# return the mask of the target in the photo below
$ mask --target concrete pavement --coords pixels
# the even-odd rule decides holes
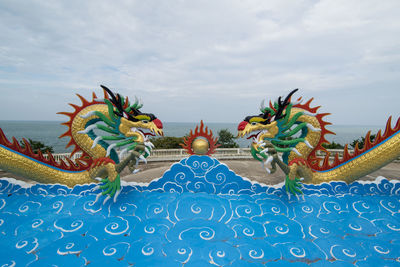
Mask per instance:
[[[284,181],[284,173],[278,168],[275,174],[269,174],[261,167],[261,163],[255,160],[242,160],[220,160],[220,162],[225,164],[238,175],[243,177],[266,184],[276,184]],[[141,163],[138,168],[142,170],[135,174],[130,174],[127,168],[121,173],[122,180],[132,182],[138,182],[147,183],[156,178],[160,178],[166,170],[167,171],[174,162],[150,162],[146,164]],[[375,177],[382,176],[390,180],[395,179],[400,180],[400,162],[392,162],[379,170],[364,177],[359,180],[375,180]],[[35,183],[35,182],[0,170],[0,177],[10,177],[25,181],[29,183]]]
[[[269,174],[261,167],[261,163],[255,160],[220,160],[220,162],[225,164],[238,175],[256,181],[266,184],[276,184],[284,181],[285,174],[278,168],[274,174]],[[169,169],[174,162],[152,162],[145,165],[139,165],[140,172],[131,175],[127,170],[124,170],[122,179],[126,181],[143,182],[148,182],[156,178],[161,177],[164,172]],[[377,171],[360,179],[365,181],[370,180],[375,180],[376,177],[381,176],[385,177],[389,180],[395,179],[400,180],[400,162],[394,162],[389,164]]]

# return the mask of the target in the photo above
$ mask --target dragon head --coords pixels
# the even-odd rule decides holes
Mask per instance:
[[[248,136],[247,139],[253,138],[253,143],[258,143],[265,139],[272,140],[279,140],[279,138],[285,137],[285,130],[288,129],[287,125],[291,107],[290,98],[298,89],[294,89],[282,102],[282,98],[280,96],[274,104],[269,107],[265,107],[263,101],[260,109],[262,113],[258,115],[247,116],[238,126],[238,137]]]
[[[119,120],[118,129],[121,134],[129,138],[134,138],[136,142],[141,143],[148,141],[147,136],[163,135],[163,127],[162,123],[154,114],[150,113],[144,113],[139,110],[143,105],[136,99],[132,106],[127,99],[123,99],[119,94],[115,95],[112,91],[105,86],[101,85],[101,87],[109,94],[109,99],[104,99],[109,108],[110,117],[114,117]]]

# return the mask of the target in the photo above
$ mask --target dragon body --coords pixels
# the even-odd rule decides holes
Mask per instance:
[[[153,146],[147,135],[163,135],[162,122],[150,113],[143,113],[139,110],[143,105],[137,100],[131,105],[128,99],[115,94],[106,87],[102,86],[104,90],[104,99],[99,99],[93,92],[93,99],[89,101],[79,95],[82,105],[69,104],[74,108],[74,112],[59,112],[69,117],[69,121],[62,124],[67,126],[68,130],[59,137],[71,137],[67,147],[74,146],[71,156],[80,151],[82,155],[74,162],[69,159],[56,161],[50,152],[46,158],[40,150],[35,154],[27,140],[23,139],[25,145],[21,146],[14,137],[11,143],[0,128],[0,168],[41,183],[58,183],[70,186],[95,182],[99,179],[102,183],[100,187],[110,198],[120,191],[120,173],[127,165],[132,172],[140,160],[145,161]],[[116,148],[122,148],[118,155]]]
[[[272,168],[266,168],[270,172],[276,170],[276,163],[286,173],[286,190],[294,194],[301,193],[300,182],[317,184],[322,182],[343,181],[349,183],[370,173],[384,166],[400,156],[400,118],[393,129],[391,125],[391,117],[388,119],[384,133],[378,132],[373,143],[370,139],[370,132],[366,134],[364,147],[360,149],[357,143],[353,153],[349,152],[348,145],[345,145],[342,158],[337,152],[332,160],[328,151],[324,148],[323,144],[329,144],[324,135],[334,134],[325,127],[330,124],[322,119],[330,113],[317,113],[319,107],[311,107],[312,99],[303,104],[300,97],[296,102],[291,102],[291,97],[297,90],[296,88],[283,101],[280,96],[275,103],[270,102],[268,107],[261,105],[261,114],[247,117],[238,125],[238,136],[242,137],[246,135],[253,139],[251,150],[253,157],[265,164],[271,162]],[[326,155],[322,157],[317,155],[318,151],[323,151]],[[277,152],[281,152],[283,157],[279,157]]]

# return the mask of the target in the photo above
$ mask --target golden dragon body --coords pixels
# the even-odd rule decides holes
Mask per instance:
[[[337,181],[344,181],[349,183],[374,171],[384,166],[400,156],[400,118],[393,129],[391,125],[391,118],[388,119],[384,133],[378,132],[373,143],[370,139],[370,132],[366,134],[364,147],[360,149],[357,144],[353,153],[349,152],[346,144],[341,158],[337,153],[331,161],[330,154],[322,145],[330,143],[325,139],[325,134],[334,134],[325,127],[329,124],[321,119],[329,113],[317,113],[318,107],[310,107],[311,99],[303,105],[300,98],[296,103],[292,103],[290,99],[295,90],[284,100],[279,99],[274,103],[270,103],[269,107],[261,106],[261,115],[249,116],[239,124],[238,131],[239,136],[249,135],[253,138],[252,153],[255,158],[266,163],[278,164],[286,174],[286,189],[293,193],[300,193],[300,177],[303,182],[316,184],[324,182]],[[327,154],[322,158],[316,155],[318,151],[323,151]],[[277,152],[282,152],[282,159],[277,156]]]
[[[40,150],[35,154],[29,144],[25,139],[23,148],[14,137],[12,142],[8,141],[2,130],[0,128],[0,168],[35,181],[42,183],[57,183],[71,186],[95,182],[97,177],[102,178],[103,185],[101,185],[103,192],[111,197],[120,190],[120,180],[119,173],[128,165],[132,171],[140,158],[144,162],[153,147],[147,136],[157,134],[162,136],[162,122],[150,113],[142,113],[139,109],[143,106],[136,100],[134,104],[130,104],[128,98],[123,98],[118,94],[116,95],[103,85],[104,92],[104,99],[98,99],[94,92],[91,102],[79,95],[83,105],[69,104],[74,108],[74,112],[60,112],[70,118],[68,122],[62,124],[69,128],[61,137],[71,137],[67,147],[74,146],[71,157],[77,152],[82,152],[82,156],[74,161],[68,159],[57,162],[50,152],[46,158]],[[116,148],[124,148],[118,156]],[[123,160],[121,156],[125,153],[129,154]],[[107,134],[99,135],[98,131]],[[147,134],[144,130],[148,130]]]

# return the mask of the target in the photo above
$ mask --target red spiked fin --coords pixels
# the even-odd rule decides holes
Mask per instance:
[[[276,110],[271,101],[269,103],[269,107],[276,112]]]
[[[301,98],[298,98],[299,103],[292,106],[295,108],[299,108],[304,110],[310,113],[313,113],[315,117],[318,121],[320,126],[320,133],[321,133],[319,142],[317,144],[314,148],[310,153],[307,159],[308,163],[313,169],[317,169],[321,168],[321,161],[323,166],[329,166],[329,154],[327,150],[323,146],[323,144],[329,144],[329,142],[326,138],[326,135],[331,134],[336,134],[325,127],[332,124],[323,120],[324,116],[330,115],[330,113],[316,113],[321,106],[317,106],[313,107],[311,105],[313,98],[310,99],[303,104],[301,101]],[[326,153],[325,157],[321,158],[317,156],[317,151],[322,151]]]
[[[24,138],[23,141],[25,147],[23,149],[20,145],[18,141],[15,137],[12,137],[12,142],[8,141],[4,133],[0,127],[0,144],[4,146],[13,151],[17,152],[35,160],[39,161],[45,164],[61,169],[71,171],[77,171],[86,170],[89,166],[88,162],[92,161],[86,158],[82,160],[83,164],[73,165],[75,167],[67,166],[63,160],[56,161],[54,157],[51,153],[47,152],[46,157],[39,149],[37,153],[33,152],[32,148],[29,142]],[[72,161],[68,158],[66,158],[67,162]]]
[[[104,102],[102,101],[97,100],[97,96],[93,91],[92,96],[92,100],[90,101],[86,100],[85,98],[78,94],[77,95],[80,100],[81,100],[82,104],[81,106],[73,104],[68,104],[74,108],[74,111],[70,112],[58,112],[58,114],[62,114],[68,116],[70,120],[61,124],[64,125],[68,127],[68,130],[59,137],[61,138],[66,137],[70,137],[70,140],[66,146],[66,148],[71,147],[69,146],[74,146],[73,150],[69,157],[71,157],[77,152],[81,151],[80,147],[79,147],[75,141],[72,136],[71,127],[72,127],[72,123],[77,114],[84,109],[89,106],[97,104],[104,104]],[[90,158],[81,159],[82,161],[87,163],[91,162],[91,158],[89,157]],[[87,154],[83,153],[85,156],[89,156]],[[104,90],[105,94],[106,94],[106,91]],[[106,96],[104,97],[107,98]]]
[[[125,98],[125,101],[123,107],[124,109],[128,108],[129,104],[129,100],[127,95]]]
[[[372,148],[377,146],[392,136],[400,131],[400,118],[398,119],[396,124],[394,128],[391,127],[391,123],[392,117],[389,117],[387,121],[384,134],[382,136],[381,130],[378,131],[373,142],[371,142],[371,131],[368,131],[365,137],[364,146],[363,148],[359,148],[359,144],[356,143],[353,153],[350,153],[348,149],[348,144],[346,144],[343,150],[343,154],[341,160],[336,153],[335,158],[332,164],[329,164],[329,160],[328,155],[325,157],[322,166],[316,159],[315,153],[309,155],[309,163],[311,167],[315,170],[322,171],[327,170],[333,168],[350,160],[364,153],[368,150]]]
[[[304,104],[299,103],[295,105],[293,105],[293,107],[300,108],[308,111],[312,113],[316,113],[317,111],[321,106],[312,107],[310,106],[311,102],[315,99],[313,98],[310,99]]]

